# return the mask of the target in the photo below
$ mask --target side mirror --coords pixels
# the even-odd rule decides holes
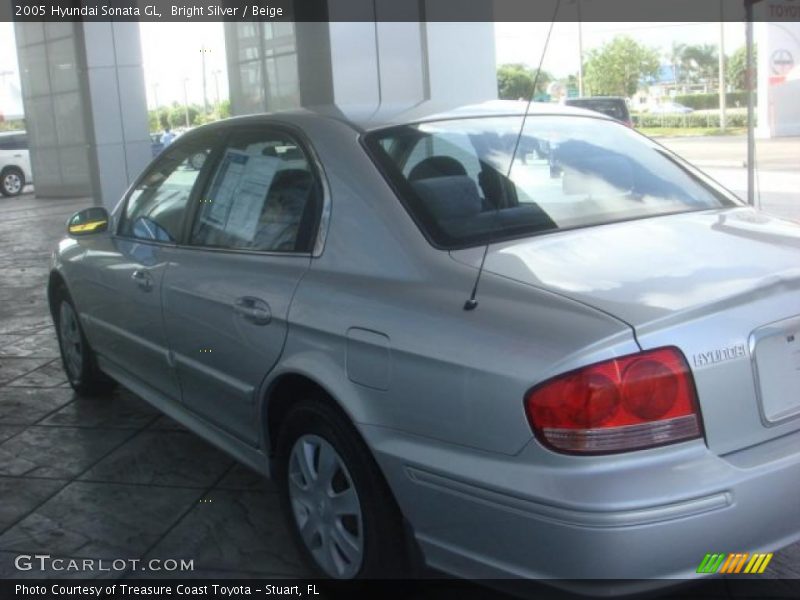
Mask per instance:
[[[110,218],[106,209],[102,207],[91,207],[77,212],[67,221],[67,233],[72,236],[82,236],[107,231]]]

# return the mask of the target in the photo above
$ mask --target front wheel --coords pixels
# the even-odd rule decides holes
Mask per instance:
[[[278,479],[280,484],[282,505],[296,543],[306,561],[318,575],[335,579],[355,579],[398,576],[406,571],[405,537],[400,512],[380,471],[357,432],[340,412],[322,401],[310,400],[299,402],[286,417],[278,441]]]
[[[19,168],[11,167],[4,170],[0,176],[0,192],[4,196],[10,197],[19,195],[22,191],[25,185],[25,177],[23,172]]]
[[[72,387],[78,394],[91,396],[109,392],[114,386],[114,382],[99,370],[96,363],[96,358],[87,341],[79,320],[78,315],[70,298],[63,292],[56,300],[55,322],[59,344],[59,348],[65,372]]]

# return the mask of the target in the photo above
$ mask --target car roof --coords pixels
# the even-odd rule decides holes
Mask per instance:
[[[378,108],[354,107],[341,108],[333,106],[324,106],[236,117],[217,122],[217,124],[256,123],[260,121],[281,121],[290,124],[309,118],[333,119],[347,124],[359,132],[366,132],[396,126],[455,119],[482,118],[509,116],[538,115],[553,115],[584,116],[614,120],[589,110],[552,103],[498,100],[442,110],[434,104],[422,103],[410,109],[398,109],[390,105],[384,105]],[[212,123],[207,128],[216,125]]]

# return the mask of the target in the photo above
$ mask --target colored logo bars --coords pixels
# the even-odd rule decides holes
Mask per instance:
[[[733,553],[729,554],[721,553],[707,553],[695,572],[704,574],[715,573],[719,573],[736,574],[740,573],[751,574],[758,574],[763,573],[773,556],[773,553]]]

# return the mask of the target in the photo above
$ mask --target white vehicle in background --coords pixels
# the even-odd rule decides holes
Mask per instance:
[[[679,103],[669,101],[671,102],[663,102],[654,106],[649,110],[650,114],[663,114],[667,115],[680,114],[689,114],[695,111],[691,108]]]
[[[0,132],[0,194],[7,197],[19,195],[23,190],[26,184],[32,183],[32,175],[28,144],[28,138],[25,131],[11,131],[7,132]]]

